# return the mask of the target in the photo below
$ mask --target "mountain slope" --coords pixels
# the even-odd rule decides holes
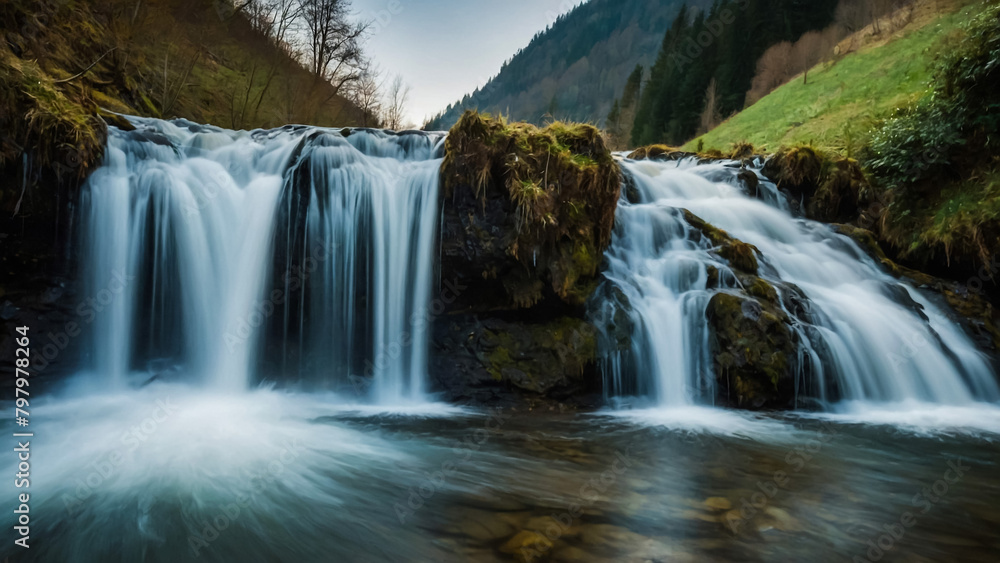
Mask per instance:
[[[647,67],[652,63],[664,35],[685,0],[590,0],[559,18],[549,29],[536,35],[529,45],[515,55],[485,86],[452,105],[425,126],[429,129],[447,129],[468,109],[507,115],[512,119],[539,123],[547,113],[559,119],[602,123],[637,63]],[[712,0],[693,0],[688,5],[709,6]]]

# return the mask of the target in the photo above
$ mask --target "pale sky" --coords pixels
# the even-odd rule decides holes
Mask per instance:
[[[554,22],[557,15],[567,12],[582,0],[353,0],[353,8],[359,19],[375,21],[365,46],[367,53],[389,78],[400,73],[411,89],[407,109],[408,119],[419,128],[429,118],[477,87],[484,85],[517,50],[526,46],[534,35]]]

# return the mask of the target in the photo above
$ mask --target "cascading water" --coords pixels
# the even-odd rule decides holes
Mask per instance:
[[[609,397],[644,397],[664,406],[711,402],[715,395],[710,336],[705,317],[706,306],[714,293],[740,286],[725,260],[710,252],[713,246],[684,220],[684,208],[761,251],[761,277],[777,286],[798,287],[808,302],[808,315],[798,315],[795,328],[800,344],[800,380],[809,379],[809,391],[821,401],[923,402],[957,404],[1000,399],[991,367],[963,332],[929,298],[911,286],[888,275],[851,240],[824,225],[793,217],[784,196],[762,177],[757,198],[752,198],[738,187],[739,163],[699,165],[693,160],[679,162],[625,161],[621,163],[633,186],[631,199],[624,194],[617,213],[615,233],[608,255],[607,279],[628,298],[632,328],[631,351],[608,353],[605,362],[605,387]],[[615,302],[601,303],[595,316],[599,324],[614,314]],[[710,289],[709,267],[717,268],[720,288]],[[838,390],[836,397],[826,396],[830,386]]]
[[[113,385],[123,385],[131,372],[150,373],[172,366],[221,389],[240,390],[257,380],[285,380],[311,387],[338,388],[373,382],[372,397],[385,404],[421,399],[427,343],[421,313],[430,295],[436,226],[440,135],[359,130],[338,131],[292,126],[270,131],[235,132],[178,121],[135,119],[136,132],[111,131],[105,164],[89,179],[83,198],[88,293],[97,297],[91,365]],[[265,343],[275,341],[280,348],[272,351]]]

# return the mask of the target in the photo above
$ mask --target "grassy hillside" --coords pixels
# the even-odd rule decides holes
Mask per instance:
[[[737,141],[746,140],[760,148],[775,150],[781,146],[806,143],[847,153],[855,152],[877,121],[895,109],[913,102],[927,92],[934,60],[953,41],[961,23],[968,20],[976,8],[950,3],[951,11],[940,12],[939,2],[920,2],[919,11],[912,23],[892,37],[873,42],[833,62],[822,63],[808,73],[808,83],[804,83],[801,75],[784,85],[706,134],[687,143],[684,148],[693,149],[703,142],[703,147],[725,149]]]
[[[0,4],[0,22],[6,41],[0,47],[0,64],[14,72],[14,81],[27,70],[57,93],[86,107],[92,103],[114,111],[166,118],[181,117],[231,128],[251,128],[299,121],[327,125],[353,125],[358,111],[323,82],[317,80],[296,61],[253,29],[242,13],[234,13],[229,3],[221,0],[65,0],[45,2],[14,0]],[[19,108],[3,108],[16,114]]]

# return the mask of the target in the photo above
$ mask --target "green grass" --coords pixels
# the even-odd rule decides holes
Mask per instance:
[[[932,249],[938,245],[944,248],[946,255],[950,255],[956,250],[962,251],[961,245],[975,246],[974,251],[979,251],[985,263],[989,263],[991,252],[987,249],[991,238],[985,233],[1000,220],[1000,170],[990,170],[972,179],[951,185],[944,189],[935,201],[930,202],[922,212],[929,217],[914,217],[926,227],[921,231],[917,231],[909,249],[910,252],[919,251],[925,245]]]
[[[845,153],[852,153],[864,139],[877,120],[896,108],[912,102],[927,92],[934,58],[975,8],[967,7],[952,13],[939,16],[927,24],[883,45],[875,45],[847,55],[835,63],[822,63],[808,73],[808,84],[804,84],[801,75],[782,86],[708,133],[687,143],[683,148],[694,151],[700,139],[706,148],[726,149],[739,141],[749,141],[759,149],[774,151],[780,147],[804,143]]]

